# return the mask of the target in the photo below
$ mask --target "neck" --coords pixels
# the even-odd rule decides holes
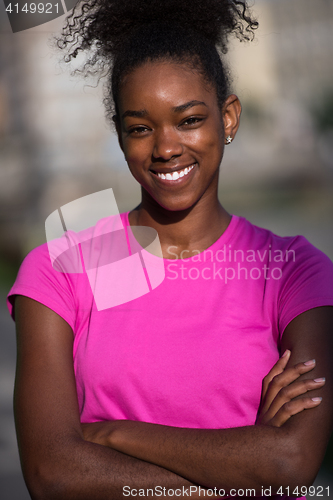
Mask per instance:
[[[186,210],[178,211],[171,211],[162,207],[143,190],[141,204],[129,214],[129,221],[131,226],[146,226],[153,227],[158,233],[162,248],[163,257],[168,259],[186,257],[190,257],[204,251],[214,243],[223,233],[226,229],[231,219],[230,214],[222,207],[216,195],[212,200],[204,199],[199,200],[196,204]]]

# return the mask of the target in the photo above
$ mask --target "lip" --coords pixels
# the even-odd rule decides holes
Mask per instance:
[[[172,167],[174,168],[164,169],[149,169],[154,173],[161,173],[165,174],[169,173],[171,174],[174,172],[179,171],[192,166],[192,165],[196,165],[197,162],[194,162],[190,164],[179,165]]]
[[[178,166],[174,168],[166,170],[167,169],[155,170],[150,170],[152,174],[153,178],[163,185],[169,185],[182,184],[186,182],[191,178],[195,171],[196,170],[197,162],[192,163],[188,165],[189,164],[182,166]],[[165,174],[169,173],[171,174],[174,172],[183,170],[183,169],[191,167],[192,165],[193,167],[188,174],[184,176],[174,180],[164,179],[161,178],[156,174],[161,173]]]

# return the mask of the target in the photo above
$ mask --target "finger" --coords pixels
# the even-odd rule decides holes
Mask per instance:
[[[312,398],[302,398],[297,400],[293,400],[283,405],[281,409],[277,413],[267,424],[277,427],[281,427],[286,421],[290,419],[290,417],[301,412],[306,409],[311,409],[317,407],[321,402],[323,398],[317,397]]]
[[[317,389],[321,387],[325,384],[325,378],[318,378],[314,379],[308,379],[304,380],[296,381],[280,390],[267,411],[268,418],[271,415],[271,419],[278,412],[283,405],[292,400],[304,394],[309,391]]]
[[[267,389],[265,399],[262,407],[263,411],[267,411],[275,398],[281,389],[287,386],[296,380],[302,375],[309,372],[314,368],[316,363],[315,360],[311,360],[304,363],[299,363],[292,367],[286,369],[281,373],[277,374],[271,381]]]
[[[291,367],[286,368],[283,372],[275,376],[272,382],[278,386],[283,387],[291,383],[298,378],[303,374],[307,373],[314,369],[316,365],[316,360],[313,359],[303,363],[299,363]]]
[[[289,360],[291,353],[291,351],[287,349],[284,353],[275,364],[267,375],[264,377],[262,387],[262,399],[264,398],[270,383],[274,377],[283,372]]]

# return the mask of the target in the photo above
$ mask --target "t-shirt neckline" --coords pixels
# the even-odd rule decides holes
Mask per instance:
[[[193,256],[175,259],[167,259],[163,258],[164,261],[169,263],[186,262],[190,262],[194,259],[197,264],[198,256],[204,254],[204,252],[213,252],[217,248],[224,244],[228,243],[233,235],[242,217],[232,214],[231,215],[231,219],[226,229],[216,241],[211,244],[208,248],[197,254]],[[125,217],[121,217],[125,223],[125,225],[131,227],[129,220],[129,215],[130,211],[120,214]]]

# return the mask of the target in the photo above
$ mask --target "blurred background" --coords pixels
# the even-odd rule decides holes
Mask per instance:
[[[12,34],[4,4],[0,1],[0,299],[0,498],[4,500],[25,500],[29,498],[21,475],[12,414],[12,395],[15,364],[15,342],[14,325],[6,309],[5,296],[14,281],[19,264],[29,250],[45,241],[44,223],[47,216],[59,207],[80,197],[109,187],[113,188],[120,212],[131,209],[140,201],[140,189],[130,175],[114,134],[104,119],[102,87],[74,76],[60,62],[61,54],[52,49],[49,40],[52,34],[60,31],[64,16],[41,26]],[[233,77],[233,90],[240,97],[243,107],[241,127],[234,142],[226,148],[220,176],[220,200],[229,212],[244,216],[257,225],[268,228],[283,236],[301,234],[333,259],[333,0],[257,0],[253,8],[261,24],[252,43],[232,42],[227,58]],[[316,484],[333,488],[333,447],[331,443]]]

